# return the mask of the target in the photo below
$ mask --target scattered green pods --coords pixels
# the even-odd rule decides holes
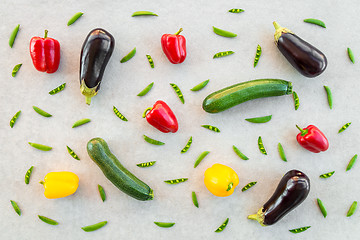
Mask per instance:
[[[33,108],[35,111],[36,112],[41,115],[45,117],[51,117],[52,115],[41,109],[35,106],[33,106]]]
[[[206,80],[193,87],[193,88],[189,90],[193,91],[198,91],[202,89],[208,84],[210,80],[208,80],[210,79]]]
[[[181,151],[181,153],[183,153],[187,152],[190,147],[192,143],[192,136],[191,136],[186,145]]]
[[[236,154],[242,159],[244,160],[248,160],[249,158],[245,155],[234,145],[233,144],[233,149]]]
[[[298,95],[297,94],[294,90],[293,92],[293,96],[294,102],[295,111],[296,110],[298,109],[300,104]]]
[[[86,118],[84,119],[82,119],[75,122],[72,127],[73,128],[80,126],[87,123],[91,121],[90,119]]]
[[[71,17],[67,24],[67,26],[70,26],[71,25],[80,18],[83,14],[82,12],[79,12],[77,13]]]
[[[257,117],[253,118],[249,118],[245,119],[247,121],[253,123],[265,123],[270,121],[272,117],[272,115],[267,115],[269,116]]]
[[[125,56],[120,60],[120,63],[123,63],[128,61],[132,58],[133,58],[136,53],[136,47],[132,50]]]
[[[188,178],[178,178],[180,179],[166,180],[164,181],[165,183],[170,184],[178,184],[184,182],[188,180]]]
[[[238,9],[234,8],[232,9],[231,9],[227,12],[236,13],[240,13],[245,11],[242,9]]]
[[[224,52],[219,52],[215,54],[214,53],[213,59],[218,58],[224,57],[227,56],[234,54],[234,52],[232,51],[222,51]]]
[[[137,166],[143,168],[152,166],[157,162],[155,161],[149,161],[151,162],[147,162],[136,164]]]
[[[51,225],[56,225],[60,224],[58,222],[54,220],[44,216],[38,215],[38,218],[44,222]]]
[[[104,221],[91,225],[83,227],[81,228],[86,232],[91,232],[99,229],[103,227],[107,224],[107,221]]]
[[[9,45],[12,49],[14,43],[20,27],[20,24],[18,24],[14,29],[11,34],[9,40]]]
[[[185,103],[183,94],[182,93],[180,89],[176,84],[172,83],[170,83],[171,86],[175,91],[178,97],[183,104]]]
[[[347,166],[346,171],[349,171],[353,166],[357,159],[357,154],[355,154],[350,161]]]
[[[222,225],[215,230],[215,232],[221,232],[225,229],[228,224],[229,220],[229,218],[227,218]]]
[[[320,209],[324,217],[325,219],[327,215],[327,213],[326,209],[322,202],[319,198],[317,198],[317,202]]]
[[[201,125],[201,127],[208,129],[215,132],[220,132],[219,128],[218,128],[214,126],[208,125]]]
[[[258,63],[259,60],[262,52],[262,49],[260,45],[258,43],[256,53],[254,60],[254,69]]]
[[[21,111],[22,110],[19,111],[14,115],[10,121],[10,127],[13,128],[13,127],[15,124],[15,123],[20,115]]]
[[[324,86],[325,92],[326,90],[328,102],[330,109],[332,109],[333,103],[332,98],[332,94],[330,88],[328,86]]]
[[[249,183],[242,188],[242,192],[243,192],[254,186],[257,182],[251,182]]]
[[[154,63],[152,57],[150,55],[146,55],[147,58],[149,62],[151,68],[154,68]]]
[[[50,95],[53,95],[63,90],[64,90],[64,89],[66,85],[66,83],[64,83],[54,89],[50,91],[49,92]]]
[[[213,30],[215,34],[225,37],[232,38],[237,36],[237,34],[224,30],[217,28],[213,26]]]
[[[133,13],[132,16],[132,17],[141,16],[158,16],[158,15],[152,12],[148,11],[137,11]]]
[[[324,28],[326,28],[325,23],[322,21],[317,19],[309,18],[310,19],[305,19],[303,20],[304,22],[314,24],[320,26]]]
[[[22,65],[22,63],[18,64],[13,68],[12,73],[12,77],[15,77],[17,73],[20,69]]]
[[[102,186],[98,184],[98,190],[101,198],[103,202],[106,200],[106,195],[104,190]]]
[[[151,83],[146,87],[138,94],[136,95],[139,96],[143,96],[147,94],[152,88],[154,84],[154,82]]]
[[[355,60],[354,55],[351,49],[349,48],[347,48],[347,52],[350,60],[352,63],[355,63]]]
[[[355,212],[357,207],[357,201],[354,201],[349,209],[347,213],[347,217],[348,217],[352,216]]]
[[[126,117],[122,114],[120,113],[118,109],[114,106],[113,105],[113,110],[116,116],[120,118],[120,119],[124,121],[128,121]]]
[[[194,168],[196,168],[200,163],[210,152],[209,151],[205,151],[201,153],[197,159],[194,164]]]
[[[310,228],[312,226],[305,226],[307,227],[303,227],[295,229],[289,230],[291,233],[298,233],[303,232]]]
[[[30,146],[31,146],[37,149],[44,151],[49,151],[53,148],[52,147],[36,143],[28,142]]]
[[[27,171],[25,175],[25,184],[29,184],[31,175],[33,170],[34,166],[31,166]]]
[[[175,225],[175,223],[165,222],[155,222],[153,223],[160,227],[165,228],[169,228]]]
[[[149,143],[155,145],[164,145],[165,143],[151,138],[145,135],[143,135],[144,140]]]
[[[287,159],[283,148],[281,144],[282,143],[278,143],[278,148],[279,154],[281,158],[284,162],[287,162]]]
[[[337,132],[340,133],[347,129],[351,124],[351,122],[345,124],[340,128],[341,129]]]
[[[20,216],[21,214],[21,210],[16,202],[12,200],[10,200],[11,203],[13,207],[15,212]]]
[[[261,136],[259,136],[258,141],[258,145],[259,149],[262,154],[267,155],[266,149],[265,148],[263,144],[263,142]]]
[[[320,175],[319,177],[322,178],[329,178],[336,172],[334,171],[326,173]]]
[[[192,200],[195,207],[199,208],[199,206],[196,194],[193,190],[192,195]]]
[[[81,160],[80,159],[76,153],[68,146],[66,146],[69,154],[75,159],[77,160]]]

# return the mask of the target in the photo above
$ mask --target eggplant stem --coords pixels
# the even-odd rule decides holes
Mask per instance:
[[[86,100],[86,104],[90,105],[91,103],[91,97],[89,97],[85,96]]]
[[[273,24],[275,28],[275,30],[277,30],[281,28],[281,26],[275,21],[274,20]]]
[[[253,220],[255,220],[262,226],[267,226],[265,225],[264,224],[264,220],[265,216],[264,215],[263,208],[262,208],[255,214],[250,215],[246,218]]]
[[[142,117],[145,118],[147,113],[147,112],[152,110],[152,107],[148,107],[148,109],[147,107],[143,113]]]

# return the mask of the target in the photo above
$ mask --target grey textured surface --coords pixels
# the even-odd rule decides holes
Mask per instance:
[[[360,168],[356,162],[351,172],[344,172],[348,162],[359,149],[359,63],[352,64],[347,57],[346,48],[351,47],[358,62],[360,50],[359,2],[350,0],[344,1],[233,1],[164,1],[84,1],[4,0],[1,5],[0,66],[0,113],[1,191],[0,198],[1,220],[0,231],[1,239],[266,239],[350,239],[359,236],[359,212],[347,219],[346,213],[352,202],[360,199],[360,194],[357,180]],[[300,109],[294,112],[292,96],[251,101],[216,115],[206,114],[201,107],[202,100],[211,92],[233,84],[257,78],[280,78],[292,81],[300,100]],[[80,50],[87,33],[95,27],[101,27],[112,33],[116,40],[115,50],[106,70],[100,92],[88,107],[80,92],[78,79]],[[246,219],[247,215],[255,213],[270,196],[284,173],[292,169],[300,169],[311,178],[311,191],[305,202],[274,226],[263,228],[255,222]],[[155,200],[147,202],[136,201],[125,195],[112,185],[87,155],[86,142],[96,136],[105,138],[113,152],[125,166],[154,189]],[[327,70],[316,79],[307,79],[296,72],[279,52],[273,42],[274,19],[326,53],[329,62]],[[61,61],[59,70],[51,75],[35,71],[29,55],[29,41],[32,36],[42,36],[45,28],[61,45]],[[226,198],[218,198],[209,193],[203,183],[203,172],[216,162],[231,166],[239,175],[240,183],[234,194]],[[62,199],[50,200],[43,197],[43,187],[38,183],[48,172],[65,170],[75,172],[80,177],[80,186],[76,194]],[[163,134],[146,123],[141,117],[143,110],[158,99],[163,99],[172,107],[179,121],[179,131],[174,134]],[[305,127],[310,124],[317,125],[330,140],[330,150],[319,154],[310,153],[297,145],[295,124]],[[188,56],[183,64],[175,65],[170,64],[161,50],[160,38],[163,33],[175,33],[181,26],[187,41]],[[109,224],[97,232],[85,233],[80,227],[107,220]],[[212,33],[212,26],[235,32],[239,35],[231,40]],[[246,122],[245,118],[268,115],[274,115],[269,123],[259,125]],[[12,50],[8,45],[8,37],[17,24],[22,25]],[[54,148],[49,152],[42,152],[28,146],[28,141],[50,145]],[[131,17],[132,12],[147,9],[158,13],[158,17]],[[153,146],[142,140],[142,133],[165,142],[165,146]],[[323,85],[328,85],[333,91],[334,109],[329,109]],[[306,18],[321,18],[327,25],[326,29],[302,22]],[[181,103],[168,83],[177,83],[185,97],[185,105]],[[188,176],[189,181],[178,185],[166,185],[163,180]],[[37,218],[38,214],[58,220],[60,224],[56,227],[45,224]],[[201,92],[190,92],[191,87],[209,78],[211,82]],[[257,44],[262,45],[263,53],[256,68],[252,66]],[[135,58],[121,65],[119,60],[135,47],[137,51]],[[214,53],[231,49],[236,53],[226,58],[212,59]],[[207,149],[210,153],[196,169],[192,167],[198,155]],[[278,142],[282,143],[288,158],[288,163],[282,162],[277,151]],[[234,144],[249,157],[249,161],[240,160],[231,149]],[[51,97],[47,92],[64,82],[68,83],[65,90]],[[47,111],[54,117],[45,118],[32,111],[33,104]],[[316,198],[320,198],[329,212],[325,220],[316,204]],[[78,11],[84,12],[83,16],[69,28],[65,23]],[[155,82],[153,89],[143,98],[135,95],[151,82]],[[126,123],[118,119],[111,110],[114,105],[130,120]],[[29,186],[24,184],[24,174],[31,165],[35,166]],[[90,118],[92,122],[72,130],[72,123],[82,118]],[[103,204],[97,190],[97,184],[102,184],[109,198]],[[153,221],[176,222],[175,227],[163,229],[156,226]],[[288,229],[312,225],[308,231],[293,236]],[[261,135],[268,153],[266,157],[257,148],[257,138]],[[147,169],[138,168],[135,163],[156,160],[156,165]],[[231,218],[227,227],[221,234],[213,232],[227,217]],[[15,215],[9,200],[16,200],[22,210],[22,216]],[[23,110],[14,128],[9,128],[9,120],[19,110]],[[200,127],[203,123],[220,127],[221,133],[215,133]],[[186,154],[179,153],[191,135],[194,143]],[[197,192],[200,209],[194,208],[191,199],[191,191]],[[66,144],[80,156],[81,161],[76,161],[67,153]],[[15,79],[11,77],[12,68],[19,63],[24,63]],[[250,181],[259,182],[251,189],[242,193],[241,188]],[[353,123],[345,132],[338,134],[338,129],[349,120]],[[155,70],[149,67],[145,54],[151,54],[155,63]],[[319,175],[333,170],[337,172],[329,179],[319,179]],[[245,13],[233,14],[226,12],[232,8],[245,8]]]

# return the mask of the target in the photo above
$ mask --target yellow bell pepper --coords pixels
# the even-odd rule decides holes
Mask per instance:
[[[79,179],[77,175],[71,172],[68,172],[65,171],[61,172],[51,172],[46,175],[43,181],[39,182],[44,186],[45,190],[44,194],[46,198],[52,199],[56,198],[60,198],[68,196],[76,192],[77,189],[79,184]]]
[[[204,181],[205,185],[210,192],[216,196],[223,197],[225,197],[231,195],[234,191],[234,190],[239,183],[239,179],[238,176],[235,171],[231,168],[227,166],[220,164],[216,163],[205,171],[205,176]]]

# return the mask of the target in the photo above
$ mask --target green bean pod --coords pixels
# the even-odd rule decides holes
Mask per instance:
[[[27,171],[25,175],[25,184],[29,184],[31,175],[33,170],[34,166],[31,166]]]
[[[120,60],[120,63],[123,63],[128,61],[135,56],[136,52],[136,47],[125,56]]]
[[[122,120],[124,121],[128,121],[124,115],[120,113],[118,109],[114,106],[113,107],[113,111],[117,117],[118,117]]]
[[[219,128],[218,128],[214,126],[208,125],[201,125],[201,127],[208,129],[215,132],[220,132]]]
[[[187,152],[190,147],[192,143],[192,136],[191,136],[186,145],[181,151],[181,153],[183,153]]]
[[[288,230],[292,233],[298,233],[303,232],[310,228],[312,226],[305,226],[307,227],[296,228],[298,229],[294,229]]]
[[[262,154],[267,155],[266,149],[265,148],[263,144],[263,142],[261,136],[259,136],[258,141],[258,145],[259,149]]]
[[[178,97],[183,104],[185,103],[184,97],[180,89],[176,84],[172,83],[170,83],[171,86],[175,91]]]
[[[152,57],[150,55],[146,55],[147,58],[149,62],[151,68],[154,68],[154,63]]]
[[[242,159],[244,160],[248,160],[249,158],[245,155],[234,145],[233,144],[233,149],[236,154]]]
[[[324,173],[326,174],[322,174],[318,177],[323,178],[328,178],[332,176],[335,172],[336,171],[331,171],[333,172]]]
[[[189,179],[187,178],[178,178],[180,179],[167,180],[163,181],[168,184],[173,184],[171,185],[175,184],[178,184],[184,182],[185,182]]]
[[[242,188],[242,192],[243,192],[254,186],[257,182],[251,182],[249,183]]]
[[[232,51],[222,51],[224,52],[219,52],[215,54],[214,53],[213,59],[227,56],[234,54],[234,52]]]
[[[292,95],[293,93],[294,105],[296,111],[298,109],[300,104],[298,95],[297,94],[294,90],[293,92]]]
[[[215,232],[221,232],[225,229],[228,224],[229,220],[229,218],[227,218],[222,225],[215,230]]]
[[[151,162],[147,162],[136,164],[137,166],[143,168],[152,166],[157,162],[155,161],[149,161]]]
[[[53,95],[63,90],[64,90],[64,89],[66,85],[66,83],[64,83],[62,84],[49,92],[50,95]]]
[[[189,90],[194,91],[198,91],[202,89],[208,84],[210,80],[206,80],[202,82],[195,86],[191,89]]]
[[[256,54],[254,60],[254,68],[256,67],[260,58],[262,51],[262,49],[260,45],[257,46]]]
[[[164,145],[165,143],[151,138],[145,135],[143,135],[144,140],[149,143],[155,145]]]
[[[13,127],[15,124],[15,123],[20,115],[21,111],[22,110],[19,111],[14,115],[10,121],[10,127],[13,128]]]

